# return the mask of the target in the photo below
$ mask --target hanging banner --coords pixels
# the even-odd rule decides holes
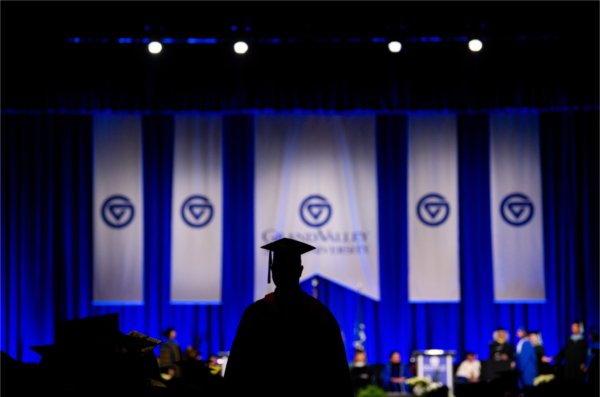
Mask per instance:
[[[111,115],[94,115],[93,120],[94,176],[93,195],[94,220],[93,303],[98,304],[143,304],[143,219],[141,116],[109,114]]]
[[[222,161],[221,138],[221,117],[215,116],[177,115],[175,120],[172,215],[171,303],[190,304],[202,303],[206,304],[221,303],[222,253]]]
[[[492,238],[494,281],[494,294],[496,302],[545,302],[543,237],[539,123],[538,114],[528,113],[496,113],[490,115],[490,159]]]
[[[315,246],[317,249],[302,256],[304,271],[301,280],[317,275],[376,300],[380,299],[379,284],[377,201],[377,181],[375,151],[375,120],[373,116],[270,115],[257,117],[255,165],[255,298],[261,298],[275,287],[267,284],[268,253],[258,247],[283,237],[293,238]]]
[[[458,207],[458,163],[456,114],[428,114],[409,115],[408,146],[408,182],[409,264],[409,301],[414,302],[460,302]]]

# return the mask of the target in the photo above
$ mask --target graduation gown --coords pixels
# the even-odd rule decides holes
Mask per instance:
[[[517,349],[516,360],[516,365],[519,372],[519,379],[520,387],[532,386],[534,380],[537,375],[537,357],[534,349],[531,343],[527,339],[521,343],[520,349]]]
[[[350,374],[340,328],[332,313],[316,299],[306,294],[299,288],[285,295],[277,291],[248,306],[238,327],[225,370],[225,384],[228,396],[308,396],[349,397],[353,395]]]
[[[160,345],[159,354],[159,361],[161,369],[173,369],[175,372],[174,376],[180,379],[181,375],[181,369],[179,365],[182,359],[182,354],[181,349],[178,343],[172,340],[167,340]]]
[[[505,383],[507,388],[515,382],[514,376],[515,374],[511,367],[511,363],[514,359],[514,353],[515,353],[513,345],[506,341],[504,343],[500,343],[497,341],[492,341],[489,346],[489,364],[488,373],[486,377],[489,381],[500,379]]]
[[[514,347],[507,341],[501,343],[497,341],[492,341],[489,346],[489,359],[493,361],[512,361],[514,358]],[[507,355],[507,359],[502,358],[503,355]]]
[[[588,351],[587,341],[583,338],[578,340],[574,340],[570,338],[564,347],[554,359],[557,364],[560,364],[564,359],[564,375],[566,380],[581,383],[583,383],[585,374],[581,369],[581,365],[585,364]]]

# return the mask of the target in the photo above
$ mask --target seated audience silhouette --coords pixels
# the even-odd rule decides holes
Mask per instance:
[[[104,315],[73,320],[59,321],[56,327],[54,345],[38,346],[31,348],[42,356],[40,363],[40,384],[44,385],[43,390],[45,394],[57,393],[63,396],[78,396],[95,394],[136,395],[162,395],[166,389],[165,384],[160,379],[158,364],[152,349],[161,341],[133,331],[126,335],[119,331],[117,314]]]

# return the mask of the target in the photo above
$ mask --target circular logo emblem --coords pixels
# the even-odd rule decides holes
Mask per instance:
[[[200,195],[192,195],[186,199],[181,208],[181,216],[185,223],[192,227],[198,228],[206,226],[211,220],[214,212],[213,207],[208,198]]]
[[[530,199],[525,195],[521,193],[513,193],[504,198],[500,206],[500,213],[503,219],[508,223],[514,226],[522,226],[528,223],[532,218],[534,214],[534,206]]]
[[[434,193],[430,193],[421,198],[417,205],[416,211],[419,218],[423,223],[429,226],[438,226],[444,223],[447,219],[450,213],[450,207],[446,200],[442,195]]]
[[[101,212],[102,218],[107,225],[114,228],[122,228],[130,224],[134,217],[135,211],[134,207],[129,198],[123,195],[111,195],[104,201]]]
[[[320,195],[312,195],[305,198],[300,207],[300,216],[304,223],[312,227],[318,227],[322,226],[328,222],[332,213],[332,209],[326,198]]]
[[[431,356],[429,359],[429,363],[431,367],[435,368],[439,367],[440,363],[440,358],[437,356]]]

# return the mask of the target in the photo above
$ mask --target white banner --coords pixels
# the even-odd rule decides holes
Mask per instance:
[[[259,247],[281,237],[293,238],[318,247],[301,258],[304,269],[302,280],[318,275],[379,301],[377,181],[375,149],[374,116],[305,116],[279,115],[257,117],[255,175],[255,298],[260,298],[274,289],[274,285],[267,286],[268,253]]]
[[[222,161],[221,138],[221,116],[197,116],[179,115],[175,119],[172,218],[171,302],[180,304],[209,303],[221,303],[222,254]]]
[[[545,302],[542,208],[539,123],[537,114],[525,113],[497,113],[490,115],[490,167],[493,261],[495,300],[499,302]]]
[[[409,301],[414,302],[456,302],[460,300],[458,208],[458,163],[456,121],[456,114],[417,114],[409,116],[408,173],[409,273]]]
[[[93,301],[97,304],[143,304],[143,219],[141,116],[125,115],[95,115],[93,119],[94,177],[94,224]]]

